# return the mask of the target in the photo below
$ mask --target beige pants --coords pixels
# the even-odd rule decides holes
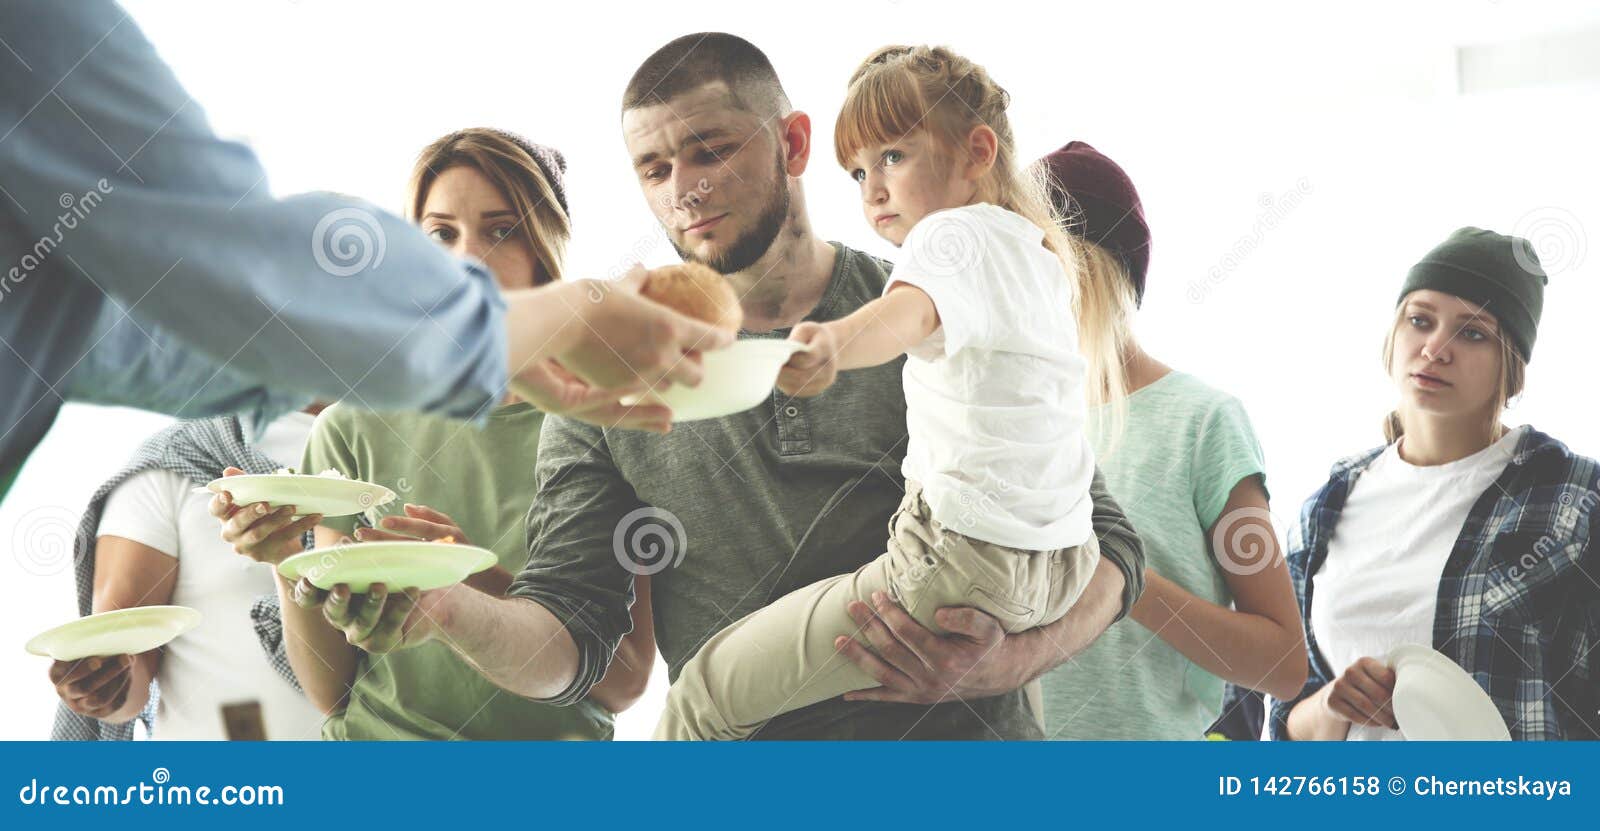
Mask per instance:
[[[689,662],[669,691],[665,712],[655,734],[655,739],[741,739],[775,716],[853,691],[877,686],[874,679],[835,651],[835,638],[858,631],[845,608],[854,599],[870,604],[873,592],[885,591],[921,624],[942,633],[932,619],[937,608],[968,605],[996,617],[1008,633],[1046,625],[1061,618],[1082,593],[1097,565],[1100,550],[1093,537],[1082,546],[1046,552],[1024,551],[975,540],[949,530],[933,519],[916,483],[908,482],[905,498],[889,524],[890,536],[887,552],[856,571],[804,587],[728,626],[709,640]]]

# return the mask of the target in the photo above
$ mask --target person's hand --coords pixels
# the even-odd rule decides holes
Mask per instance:
[[[836,337],[831,327],[807,320],[795,326],[788,340],[803,345],[806,349],[795,352],[781,370],[775,386],[785,394],[797,397],[810,397],[820,394],[835,382],[837,375],[837,354],[839,347]]]
[[[403,505],[404,516],[394,515],[383,517],[378,528],[358,528],[355,532],[355,538],[360,542],[381,541],[430,541],[449,538],[456,544],[465,545],[472,544],[465,533],[452,518],[442,512],[427,506],[408,504]]]
[[[585,288],[578,283],[568,284],[577,292],[569,302],[580,327],[571,347],[557,357],[557,361],[579,379],[595,387],[609,391],[624,389],[630,393],[652,389],[659,390],[674,382],[697,387],[703,375],[699,353],[731,346],[737,333],[689,317],[639,295],[647,272],[637,264],[621,280]]]
[[[592,386],[563,367],[552,358],[529,365],[510,381],[509,388],[513,393],[546,414],[563,416],[605,427],[616,427],[664,433],[670,429],[671,413],[666,406],[642,402],[634,405],[622,405],[619,398],[644,392],[647,388],[644,382],[608,389]]]
[[[93,657],[70,661],[54,661],[49,669],[49,676],[57,694],[67,707],[78,714],[94,718],[105,718],[117,712],[126,704],[131,686],[134,656],[125,654],[105,657]]]
[[[973,608],[949,607],[936,610],[935,621],[950,634],[938,635],[920,624],[881,591],[873,594],[873,607],[858,601],[849,604],[848,612],[871,648],[848,636],[836,638],[835,648],[878,682],[881,686],[845,694],[845,700],[934,704],[953,699],[974,699],[1002,694],[1020,688],[1029,676],[1005,647],[1008,637],[997,619]]]
[[[440,631],[439,608],[445,596],[453,587],[421,592],[413,587],[392,595],[382,583],[372,584],[366,594],[354,594],[347,584],[339,584],[326,591],[318,588],[304,577],[293,586],[292,598],[296,605],[305,609],[321,609],[324,617],[330,625],[344,633],[348,643],[369,653],[380,654],[425,643]]]
[[[1398,729],[1392,706],[1392,698],[1396,677],[1392,668],[1374,657],[1363,657],[1354,662],[1332,682],[1324,686],[1320,693],[1325,711],[1338,721]]]
[[[447,538],[460,545],[472,544],[465,533],[448,515],[427,506],[405,504],[405,516],[386,516],[380,522],[381,528],[361,528],[354,531],[357,541],[409,541],[418,540],[433,541]],[[467,577],[462,583],[493,596],[501,595],[513,579],[513,575],[496,565]]]
[[[222,523],[221,537],[238,553],[258,562],[274,565],[303,550],[302,536],[322,521],[322,514],[313,514],[294,520],[295,506],[287,505],[274,509],[264,502],[236,506],[231,493],[225,491],[214,496],[209,503],[210,513]],[[242,475],[245,471],[229,466],[222,474],[226,477]]]

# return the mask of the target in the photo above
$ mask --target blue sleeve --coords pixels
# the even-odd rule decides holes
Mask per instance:
[[[363,202],[325,193],[277,200],[270,195],[264,170],[248,148],[216,137],[202,112],[124,11],[110,2],[22,2],[0,3],[0,27],[23,69],[0,72],[0,162],[8,202],[29,234],[48,241],[59,278],[90,282],[146,330],[161,329],[187,365],[210,364],[222,389],[201,394],[208,399],[342,399],[372,409],[418,409],[469,417],[497,398],[506,375],[504,305],[487,271],[456,260],[404,221]],[[140,353],[168,347],[128,331],[120,347]],[[143,406],[138,385],[129,384],[124,404]]]

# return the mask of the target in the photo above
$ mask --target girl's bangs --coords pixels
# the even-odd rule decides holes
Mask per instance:
[[[835,136],[836,159],[842,168],[850,168],[857,153],[863,148],[893,143],[916,129],[927,127],[928,110],[921,89],[909,72],[902,67],[881,66],[873,68],[852,84],[836,123]]]

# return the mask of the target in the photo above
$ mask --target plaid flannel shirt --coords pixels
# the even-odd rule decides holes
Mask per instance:
[[[1595,649],[1600,640],[1600,545],[1592,531],[1600,509],[1600,462],[1573,454],[1557,440],[1530,428],[1525,432],[1503,474],[1476,500],[1443,570],[1439,586],[1433,646],[1466,670],[1489,694],[1516,739],[1600,739],[1600,676]],[[1293,700],[1272,702],[1270,725],[1272,739],[1287,739],[1287,716],[1293,706],[1331,681],[1336,674],[1319,652],[1311,625],[1312,580],[1327,556],[1329,540],[1354,482],[1384,449],[1378,448],[1335,464],[1328,483],[1307,501],[1288,543],[1288,562],[1307,634],[1310,669],[1307,684]]]

